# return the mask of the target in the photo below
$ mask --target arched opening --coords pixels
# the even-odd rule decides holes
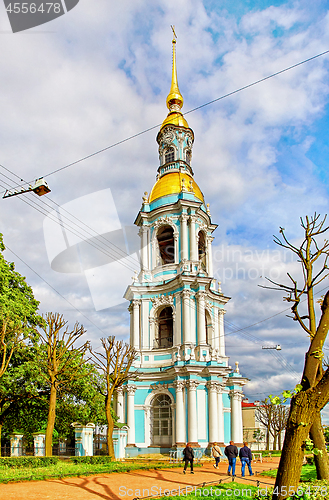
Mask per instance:
[[[206,270],[206,249],[205,236],[203,232],[204,231],[200,231],[198,237],[198,252],[199,262],[201,263],[201,267],[205,272]]]
[[[173,162],[175,159],[175,151],[173,147],[171,147],[167,149],[165,153],[165,163]]]
[[[157,238],[162,265],[170,264],[175,262],[175,257],[174,236],[174,232],[172,227],[168,225],[162,226],[159,230],[157,234]]]
[[[173,346],[173,313],[171,307],[166,307],[162,310],[158,316],[158,320],[157,324],[158,328],[158,337],[156,340],[156,348],[169,348]]]
[[[172,417],[171,400],[169,396],[165,394],[159,394],[154,397],[151,404],[151,441],[152,445],[157,446],[162,446],[171,447],[172,443]]]
[[[191,151],[187,150],[186,153],[186,162],[189,166],[191,162]]]

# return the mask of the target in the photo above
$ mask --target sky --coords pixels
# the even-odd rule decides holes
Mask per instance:
[[[170,88],[172,24],[177,32],[177,59],[179,87],[184,98],[183,113],[329,49],[329,22],[328,1],[282,1],[214,1],[188,0],[172,1],[81,0],[71,11],[51,22],[25,31],[12,33],[4,5],[0,3],[0,191],[45,176],[52,192],[41,198],[31,193],[1,200],[0,225],[6,247],[5,258],[15,262],[17,270],[26,277],[40,303],[41,312],[54,311],[62,313],[72,325],[77,320],[85,325],[88,337],[97,348],[101,337],[112,335],[129,340],[129,315],[123,295],[137,267],[137,238],[133,223],[140,208],[144,192],[152,190],[158,165],[157,132],[167,113],[165,101]],[[225,318],[227,352],[232,366],[239,360],[240,372],[250,380],[244,391],[251,401],[292,388],[299,382],[309,338],[290,317],[281,292],[261,288],[266,276],[280,282],[287,282],[287,271],[300,278],[299,265],[288,252],[283,252],[272,242],[282,226],[293,244],[302,241],[301,216],[327,213],[328,197],[329,53],[270,79],[186,115],[187,120],[195,135],[192,164],[196,179],[209,203],[213,222],[218,224],[213,245],[214,275],[221,283],[223,293],[230,297]],[[142,132],[151,130],[77,163],[76,161]],[[113,263],[110,274],[103,274],[101,266]],[[282,351],[261,349],[281,344]],[[317,298],[322,297],[325,281],[317,290]],[[102,235],[102,253],[95,235]],[[126,243],[128,258],[121,250]],[[329,412],[323,416],[329,424]]]

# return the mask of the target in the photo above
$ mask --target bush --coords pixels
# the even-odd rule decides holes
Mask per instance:
[[[108,456],[82,456],[80,457],[70,457],[70,460],[74,462],[76,464],[83,464],[81,463],[90,464],[104,464],[111,463],[112,461],[112,457]]]
[[[28,468],[47,467],[50,465],[54,465],[58,463],[58,457],[30,457],[25,456],[21,457],[0,458],[0,467],[7,468]]]
[[[315,465],[314,458],[314,456],[306,456],[305,459],[306,457],[306,461],[308,465]]]

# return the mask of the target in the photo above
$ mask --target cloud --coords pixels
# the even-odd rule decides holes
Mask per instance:
[[[8,33],[9,25],[5,15],[0,16],[2,50],[0,54],[0,99],[2,112],[0,118],[0,163],[16,173],[16,177],[0,167],[1,190],[23,179],[29,181],[159,123],[166,117],[165,99],[169,90],[171,69],[170,24],[175,24],[178,36],[177,49],[179,85],[185,100],[184,111],[209,101],[327,49],[329,45],[328,14],[323,7],[302,2],[284,3],[279,7],[245,9],[242,16],[231,10],[224,11],[216,3],[206,7],[200,0],[182,1],[179,10],[174,2],[120,1],[100,0],[96,2],[82,2],[67,15],[49,24],[49,33],[43,28],[20,34]],[[228,351],[232,361],[239,360],[242,373],[251,379],[253,392],[272,391],[296,383],[290,370],[300,373],[307,340],[285,313],[274,316],[286,307],[279,293],[259,289],[260,276],[273,272],[283,279],[288,269],[297,272],[296,264],[282,258],[276,262],[272,237],[282,225],[294,239],[299,237],[299,216],[316,211],[324,213],[328,205],[328,191],[308,154],[318,143],[317,120],[327,126],[328,66],[326,57],[314,61],[186,116],[195,133],[193,164],[196,179],[210,204],[213,221],[220,224],[215,234],[214,255],[220,250],[241,252],[236,261],[226,255],[224,262],[215,261],[215,270],[222,281],[223,293],[233,297],[227,306],[226,323]],[[129,317],[125,303],[96,313],[85,275],[57,273],[49,265],[43,231],[44,218],[59,206],[110,188],[121,225],[131,226],[140,207],[142,194],[152,189],[158,165],[156,129],[148,133],[48,177],[52,191],[47,198],[39,199],[33,194],[1,201],[1,231],[8,246],[89,318],[91,323],[54,292],[21,262],[7,252],[6,258],[17,261],[17,268],[34,287],[42,310],[64,311],[71,323],[78,319],[88,327],[88,334],[95,344],[106,333],[129,339]],[[261,351],[262,342],[282,343],[282,359]],[[237,337],[232,331],[255,324]],[[96,201],[93,217],[103,208]],[[261,361],[255,367],[254,356]],[[271,316],[267,322],[257,323]]]

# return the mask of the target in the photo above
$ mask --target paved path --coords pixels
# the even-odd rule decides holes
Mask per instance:
[[[57,480],[24,482],[20,483],[0,484],[0,500],[98,500],[102,499],[125,500],[131,500],[136,497],[142,497],[150,495],[163,494],[165,490],[180,490],[185,497],[186,486],[189,492],[194,486],[204,482],[209,482],[223,480],[232,480],[227,475],[227,462],[220,463],[219,469],[215,469],[211,463],[205,463],[202,468],[196,467],[194,476],[188,472],[185,476],[181,469],[172,469],[141,471],[132,471],[128,473],[115,473],[76,478],[66,478]],[[265,482],[268,486],[274,484],[274,479],[255,475],[251,477],[247,476],[243,481],[241,477],[236,476],[236,481],[240,483],[257,485],[257,480],[261,481],[260,488],[266,488]],[[264,462],[251,464],[255,473],[278,467],[279,458],[275,457]],[[239,462],[236,471],[240,476],[241,469]]]

